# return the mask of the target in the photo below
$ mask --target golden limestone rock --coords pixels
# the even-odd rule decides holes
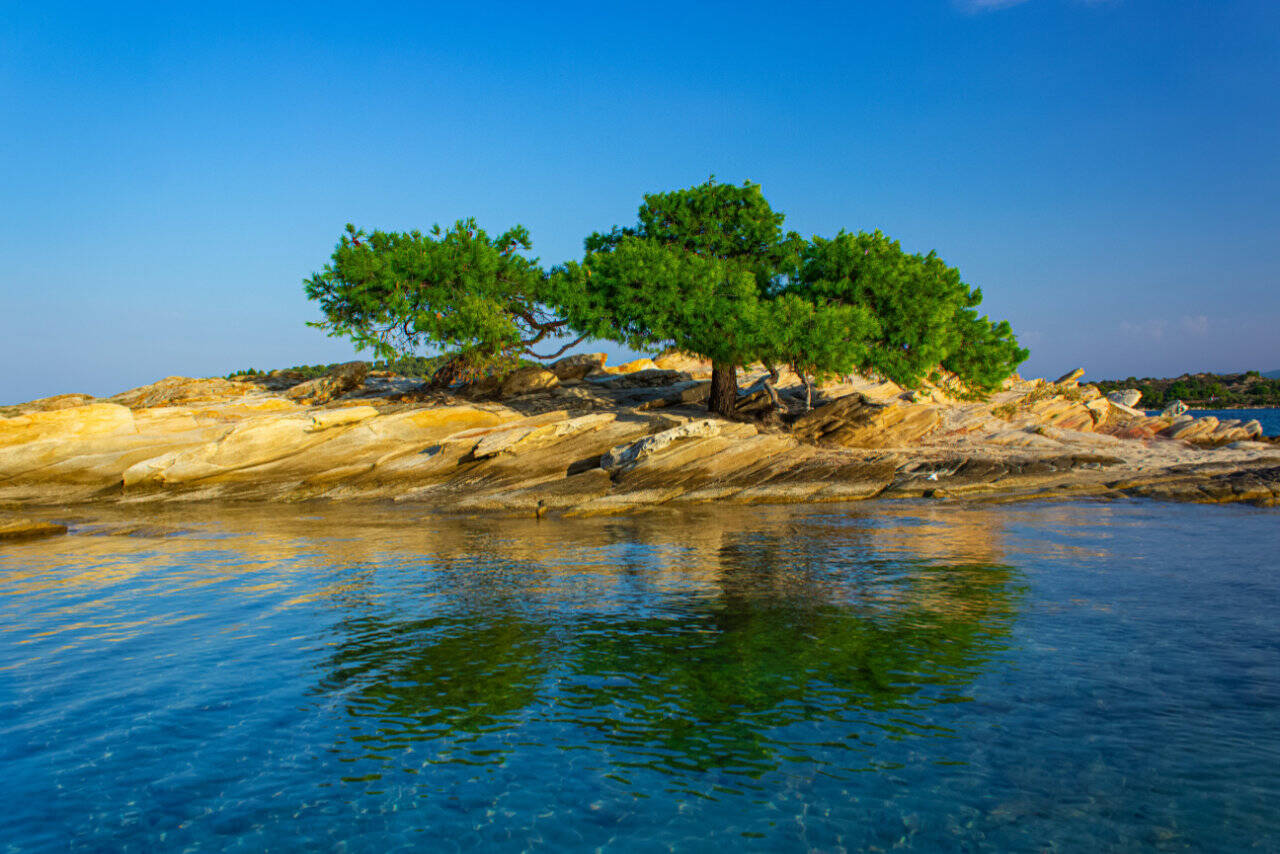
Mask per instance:
[[[926,404],[895,403],[883,404],[874,403],[861,393],[854,393],[837,399],[802,416],[793,425],[792,432],[798,438],[819,443],[856,448],[882,448],[900,446],[915,442],[933,431],[941,421],[938,407]]]
[[[614,374],[628,374],[646,370],[660,370],[660,366],[655,363],[652,359],[646,358],[642,358],[616,366],[603,366],[602,369],[605,373]]]
[[[677,350],[666,350],[653,360],[655,367],[665,370],[686,372],[694,376],[709,376],[713,367],[710,361],[699,357],[690,355]]]
[[[43,441],[75,439],[93,436],[115,435],[136,432],[133,414],[127,407],[111,403],[95,403],[86,405],[53,410],[34,412],[9,418],[0,418],[0,447],[11,446]]]
[[[556,374],[538,366],[526,366],[514,371],[503,380],[500,387],[500,396],[504,398],[515,397],[556,388],[561,383]]]
[[[258,391],[258,387],[248,382],[231,381],[217,378],[199,379],[176,376],[171,376],[152,384],[129,390],[109,398],[110,402],[133,409],[137,409],[198,403],[223,402],[231,398],[240,397]]]
[[[581,379],[589,374],[600,371],[608,359],[605,353],[590,353],[588,354],[577,354],[565,357],[551,364],[549,369],[559,380],[564,382]]]
[[[66,534],[68,529],[66,525],[4,514],[0,514],[0,542],[32,539]]]
[[[287,391],[286,395],[290,400],[303,401],[316,405],[326,403],[348,392],[359,388],[363,385],[368,374],[368,363],[360,361],[353,361],[334,366],[326,376],[295,385]]]

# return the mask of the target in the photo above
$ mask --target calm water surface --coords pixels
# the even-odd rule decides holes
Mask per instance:
[[[241,508],[78,520],[70,537],[2,547],[0,562],[0,851],[122,850],[559,851],[761,850],[1076,851],[1276,851],[1280,840],[1280,512],[1240,507],[1087,502],[988,508],[927,504],[727,509],[578,522],[439,518],[401,507]]]

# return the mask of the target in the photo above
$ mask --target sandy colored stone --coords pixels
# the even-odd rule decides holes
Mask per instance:
[[[87,405],[38,412],[0,419],[0,447],[16,445],[53,439],[64,440],[84,437],[136,432],[133,413],[125,406],[112,403],[96,403]]]
[[[194,378],[171,376],[151,384],[126,391],[109,398],[110,402],[134,409],[149,408],[216,401],[222,402],[230,398],[242,396],[257,392],[257,386],[247,382],[239,382],[216,378]]]
[[[1176,423],[1162,432],[1164,436],[1176,440],[1193,442],[1209,438],[1218,427],[1220,422],[1213,416],[1204,416],[1204,417]]]
[[[712,370],[711,361],[675,350],[668,350],[653,359],[654,366],[660,369],[686,372],[692,375],[699,375],[710,374]]]
[[[581,379],[591,373],[601,371],[607,360],[607,355],[603,353],[590,353],[588,354],[577,354],[565,357],[551,364],[548,369],[562,382]]]
[[[933,405],[896,402],[887,404],[873,403],[862,394],[851,394],[820,407],[800,417],[792,426],[792,431],[797,437],[811,441],[854,448],[880,448],[906,445],[923,437],[937,427],[941,420],[939,408]]]
[[[477,443],[472,452],[473,458],[480,459],[494,456],[500,453],[512,454],[525,453],[533,449],[582,432],[596,430],[614,421],[617,416],[613,413],[595,413],[565,420],[559,420],[538,425],[521,425],[483,436]]]
[[[603,366],[602,369],[605,373],[614,374],[627,374],[645,370],[661,370],[660,366],[655,363],[652,359],[646,358],[642,358],[616,366]]]
[[[0,407],[0,416],[9,417],[35,412],[50,411],[82,406],[98,401],[96,397],[87,394],[69,393],[38,399],[14,406]]]
[[[306,428],[308,432],[315,432],[358,423],[378,416],[378,410],[373,406],[360,406],[322,411],[312,416],[310,425]]]
[[[359,388],[364,384],[368,374],[368,363],[361,361],[353,361],[334,366],[325,376],[295,385],[286,392],[286,397],[291,400],[308,402],[314,404],[324,404],[342,395]]]
[[[725,427],[725,423],[714,419],[702,419],[665,430],[635,442],[613,448],[601,457],[600,467],[607,471],[624,470],[633,467],[646,458],[661,452],[679,440],[698,437],[703,438],[719,435]]]
[[[856,500],[874,497],[952,496],[956,500],[1023,500],[1067,494],[1140,494],[1184,500],[1269,502],[1272,478],[1248,473],[1280,465],[1280,448],[1253,440],[1261,426],[1231,419],[1149,418],[1106,402],[1093,387],[1018,381],[981,402],[949,397],[945,375],[921,405],[903,401],[901,389],[873,378],[853,376],[823,385],[817,409],[795,420],[770,412],[760,425],[710,418],[699,403],[707,383],[651,384],[687,374],[632,363],[638,369],[606,381],[551,388],[499,402],[461,404],[445,393],[396,401],[371,388],[365,400],[349,395],[320,409],[276,396],[259,386],[172,378],[128,394],[132,407],[106,402],[23,411],[0,420],[0,499],[13,506],[91,501],[382,499],[429,502],[441,508],[529,513],[539,505],[581,515],[619,512],[660,503]],[[799,377],[781,370],[777,389],[794,407],[804,394]],[[754,365],[739,377],[744,388],[768,375]],[[1194,442],[1172,441],[1156,432],[1193,436]]]
[[[0,541],[10,541],[32,539],[67,534],[67,525],[25,518],[17,516],[0,515]]]
[[[502,380],[499,390],[500,397],[507,398],[555,388],[560,384],[559,378],[552,372],[537,366],[526,366],[515,371]]]

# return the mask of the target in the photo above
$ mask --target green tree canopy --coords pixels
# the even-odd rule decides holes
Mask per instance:
[[[712,179],[695,187],[644,196],[635,225],[586,237],[584,258],[547,272],[520,252],[532,249],[527,231],[520,225],[492,238],[471,219],[460,220],[448,231],[366,232],[349,225],[325,268],[304,281],[307,295],[320,303],[325,320],[313,324],[388,359],[425,349],[442,353],[443,363],[434,378],[444,385],[491,370],[514,367],[521,357],[554,358],[587,337],[617,341],[641,350],[674,347],[712,360],[710,410],[730,416],[737,406],[737,368],[756,362],[791,365],[805,378],[869,369],[910,387],[939,365],[954,371],[973,388],[994,389],[1026,356],[1006,322],[994,323],[976,312],[982,296],[933,253],[911,255],[879,231],[805,240],[783,229],[784,216],[770,207],[757,184],[724,185]],[[572,332],[579,338],[546,355],[533,348]]]
[[[634,227],[615,228],[609,233],[593,233],[584,240],[587,253],[609,249],[626,237],[637,237],[704,257],[716,258],[753,273],[762,291],[768,290],[785,274],[794,270],[803,241],[793,232],[784,234],[782,227],[785,216],[773,210],[763,195],[760,185],[745,181],[741,186],[716,182],[714,177],[702,184],[686,189],[645,195]]]
[[[731,415],[736,407],[738,367],[763,359],[784,359],[832,372],[852,369],[857,336],[866,319],[857,309],[845,307],[832,311],[825,301],[804,301],[801,297],[778,298],[796,270],[803,241],[796,234],[782,232],[783,214],[773,211],[757,184],[729,185],[710,180],[693,188],[646,195],[634,226],[588,236],[584,261],[565,265],[558,274],[564,290],[559,300],[572,327],[592,337],[607,338],[639,348],[670,345],[712,360],[711,411]],[[803,333],[821,327],[834,335],[822,341],[805,342]]]
[[[860,368],[872,370],[905,386],[913,386],[938,365],[945,365],[972,386],[987,389],[997,386],[1029,354],[1018,346],[1006,321],[996,325],[972,310],[982,301],[981,291],[964,284],[958,270],[945,264],[933,251],[926,255],[904,253],[899,243],[878,231],[869,234],[840,232],[833,240],[815,236],[803,252],[794,292],[816,299],[866,308],[878,323],[878,334],[869,342]]]
[[[985,316],[980,316],[971,306],[958,310],[953,319],[959,338],[959,344],[942,362],[943,367],[951,371],[972,388],[983,391],[993,391],[1029,357],[1029,351],[1019,346],[1007,319],[994,323]]]
[[[531,248],[528,232],[520,225],[492,238],[471,219],[465,219],[443,232],[438,225],[429,233],[364,232],[349,224],[327,265],[304,282],[307,296],[318,301],[326,319],[311,325],[353,339],[358,349],[370,348],[385,360],[423,347],[441,350],[451,356],[437,378],[448,383],[494,366],[512,366],[521,355],[536,355],[532,348],[567,325],[546,304],[546,275],[537,262],[518,253]]]
[[[612,241],[608,249],[588,253],[582,262],[565,263],[556,273],[557,301],[573,329],[593,338],[610,339],[642,351],[673,347],[712,359],[716,363],[739,365],[756,358],[764,346],[767,307],[760,295],[756,277],[751,272],[714,257],[699,255],[627,234]]]

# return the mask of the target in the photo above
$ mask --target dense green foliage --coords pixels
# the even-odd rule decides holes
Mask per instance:
[[[1029,350],[1020,347],[1007,320],[992,323],[985,315],[979,315],[975,309],[981,292],[967,307],[958,310],[951,320],[958,333],[959,344],[942,362],[943,367],[953,372],[972,388],[988,392],[996,390],[1030,355]]]
[[[681,251],[634,236],[625,236],[613,242],[608,249],[589,252],[582,263],[570,262],[556,272],[560,303],[572,327],[592,338],[608,338],[642,351],[671,346],[721,362],[740,364],[756,358],[762,347],[765,309],[754,274],[721,259]]]
[[[866,308],[879,324],[858,367],[872,370],[905,386],[913,386],[940,364],[953,371],[971,386],[985,390],[997,387],[1029,354],[1018,346],[1006,321],[995,325],[972,310],[981,302],[981,292],[964,284],[957,269],[947,266],[933,252],[924,255],[904,253],[899,243],[878,232],[857,234],[841,233],[829,240],[815,236],[803,252],[796,292],[811,298]]]
[[[1255,370],[1241,374],[1207,374],[1183,375],[1176,378],[1129,378],[1122,380],[1098,382],[1097,386],[1104,394],[1114,390],[1135,389],[1141,391],[1143,396],[1139,405],[1146,408],[1161,409],[1178,399],[1195,408],[1280,407],[1280,379],[1269,379]]]
[[[352,339],[358,349],[370,348],[379,356],[387,360],[425,346],[440,348],[452,356],[450,381],[496,366],[514,366],[520,356],[565,325],[543,306],[546,275],[536,262],[518,253],[532,248],[527,231],[520,225],[492,239],[470,219],[460,220],[446,232],[437,226],[428,234],[373,231],[369,234],[349,224],[328,265],[305,281],[306,295],[319,302],[326,320],[312,325]]]
[[[639,349],[669,345],[713,360],[711,410],[730,415],[735,405],[737,368],[757,361],[791,364],[809,374],[835,374],[851,372],[864,355],[864,339],[875,324],[865,307],[853,304],[836,305],[789,292],[804,243],[797,234],[782,232],[783,214],[773,211],[756,184],[728,185],[710,180],[693,188],[644,196],[636,226],[588,236],[584,261],[564,265],[554,277],[560,287],[556,298],[573,328],[591,337],[615,340]]]
[[[879,231],[805,240],[783,229],[784,215],[773,210],[756,184],[729,185],[710,180],[690,188],[644,196],[635,225],[587,236],[584,257],[547,272],[518,251],[531,249],[528,233],[518,226],[492,239],[471,220],[460,220],[448,232],[367,233],[349,225],[325,268],[305,281],[307,296],[318,301],[326,319],[315,325],[388,359],[431,348],[445,357],[433,378],[447,384],[518,365],[522,356],[554,358],[585,338],[612,340],[642,351],[674,347],[713,361],[710,409],[731,415],[737,402],[737,368],[754,363],[793,367],[803,378],[820,378],[864,369],[911,387],[940,366],[953,371],[974,390],[994,390],[1029,354],[1019,347],[1007,322],[993,323],[976,311],[982,295],[935,255],[911,255]],[[579,338],[548,355],[533,352],[534,345],[572,333]]]
[[[645,195],[634,227],[615,228],[607,234],[593,233],[584,241],[587,254],[609,249],[627,238],[638,238],[707,258],[716,258],[753,274],[762,293],[776,286],[782,276],[794,269],[803,242],[797,233],[782,233],[784,215],[772,210],[759,185],[746,182],[741,186],[719,183],[712,178],[700,185],[686,189]]]

